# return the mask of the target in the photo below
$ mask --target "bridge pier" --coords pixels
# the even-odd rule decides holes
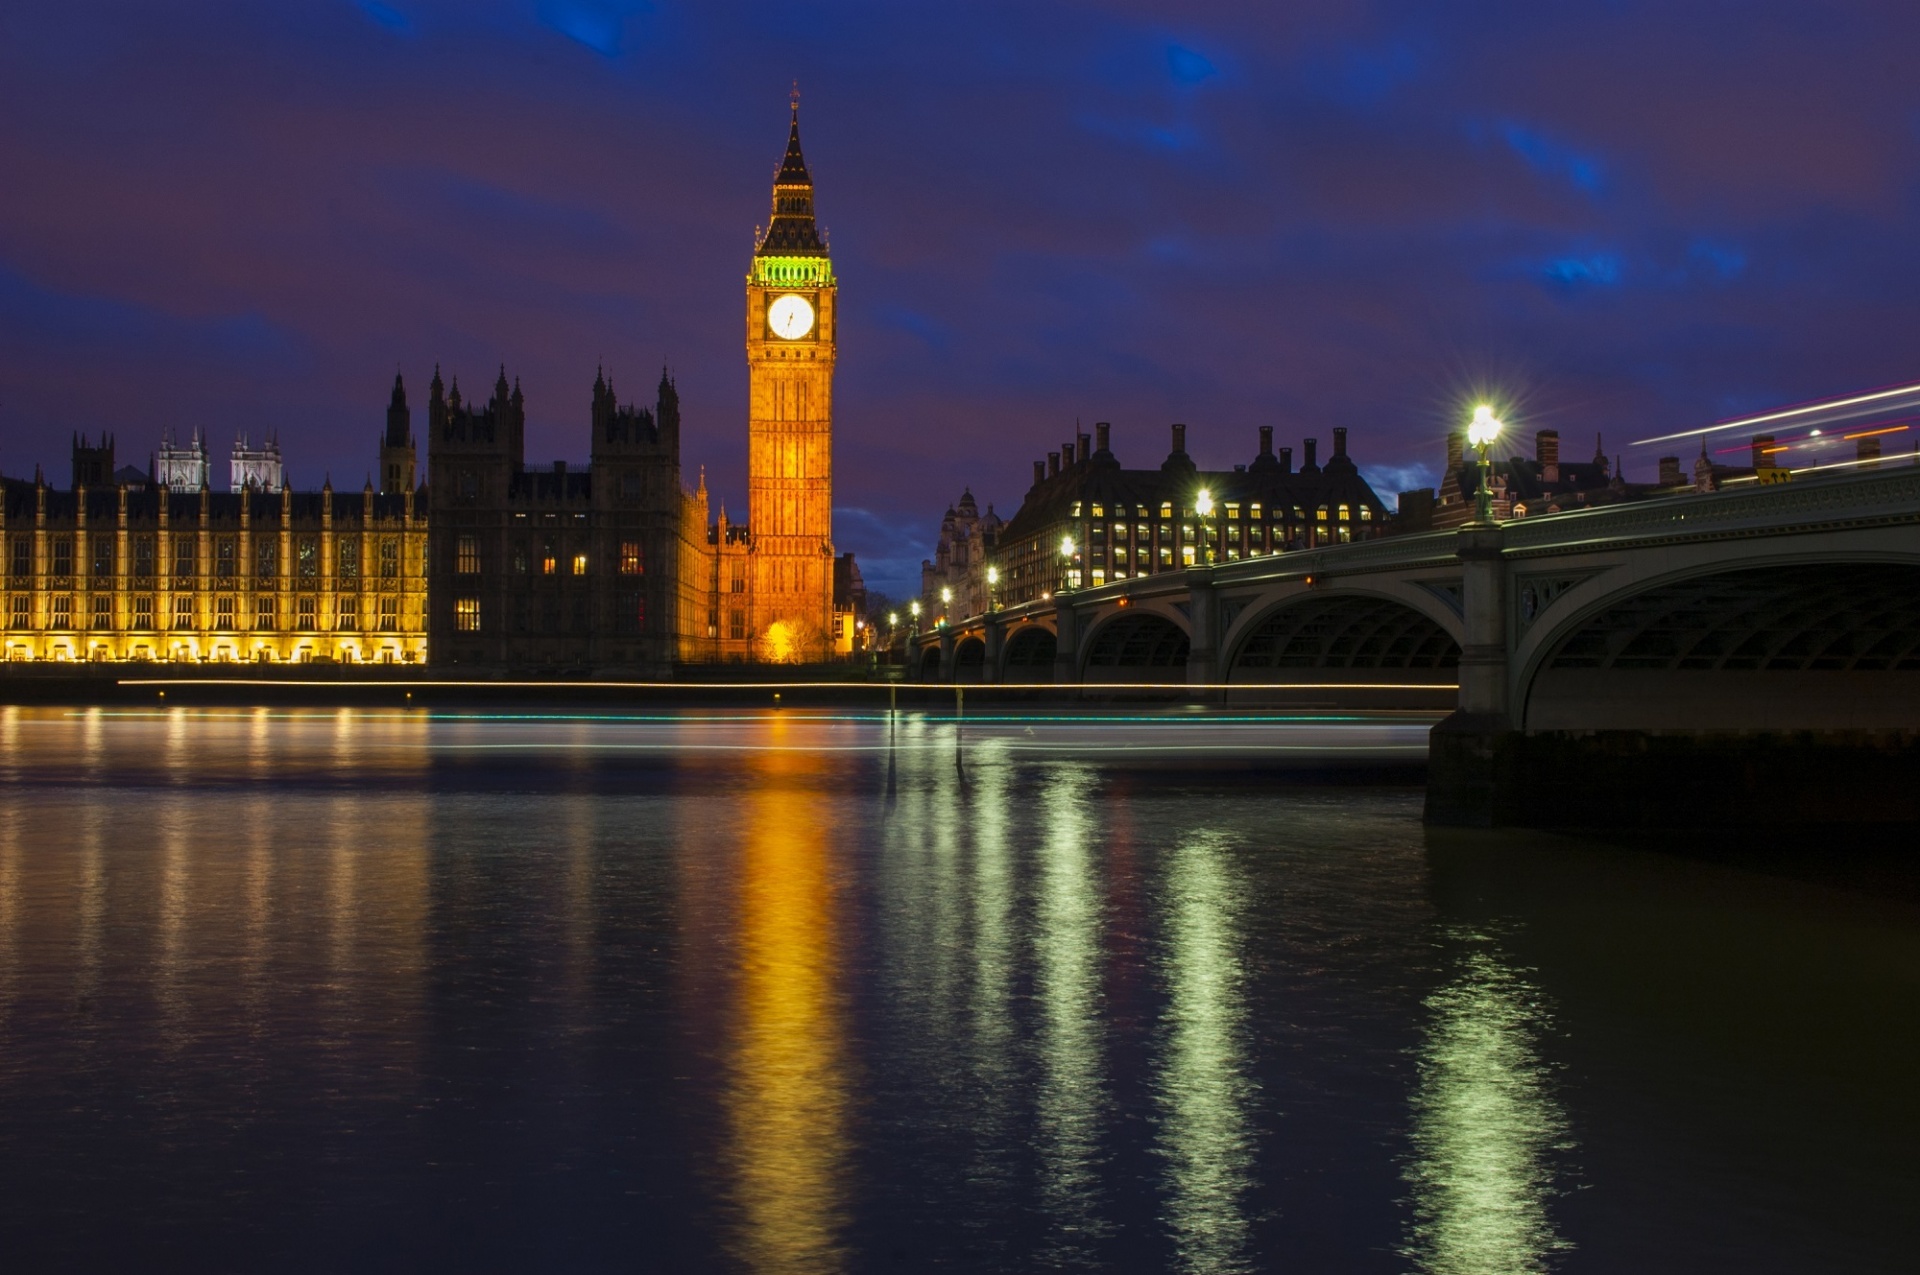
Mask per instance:
[[[1502,559],[1503,531],[1499,525],[1467,524],[1457,532],[1456,552],[1462,567],[1461,595],[1465,638],[1458,663],[1459,708],[1430,731],[1428,784],[1424,817],[1429,823],[1460,826],[1491,826],[1512,787],[1505,746],[1514,732],[1508,702],[1508,634],[1505,613],[1505,565]]]
[[[998,683],[1001,679],[1001,664],[1005,641],[1005,625],[999,613],[989,610],[984,617],[984,633],[985,659],[982,672],[982,681],[986,683]]]
[[[1081,631],[1080,619],[1070,595],[1056,593],[1054,597],[1057,641],[1056,648],[1054,682],[1063,687],[1069,687],[1078,681]]]
[[[1186,572],[1189,589],[1189,618],[1191,635],[1186,679],[1191,687],[1201,688],[1221,681],[1220,647],[1221,643],[1221,608],[1211,569],[1195,566]],[[1193,694],[1200,699],[1214,698],[1214,692],[1196,688]]]
[[[955,656],[956,640],[952,628],[944,622],[938,628],[939,658],[939,680],[943,682],[951,682],[955,680]]]

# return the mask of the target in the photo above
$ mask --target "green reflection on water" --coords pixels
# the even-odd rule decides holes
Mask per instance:
[[[1547,1270],[1550,1255],[1572,1247],[1556,1231],[1546,1209],[1552,1189],[1552,1152],[1565,1149],[1567,1124],[1535,1042],[1547,1021],[1539,991],[1506,961],[1489,935],[1458,929],[1447,932],[1448,945],[1458,948],[1453,976],[1424,1003],[1432,1018],[1419,1057],[1419,1084],[1413,1100],[1413,1156],[1404,1173],[1413,1191],[1412,1243],[1406,1252],[1419,1269],[1441,1275],[1496,1275]]]
[[[1061,767],[1045,795],[1046,824],[1039,879],[1036,948],[1040,1017],[1038,1035],[1040,1074],[1037,1098],[1040,1163],[1040,1204],[1050,1224],[1042,1256],[1047,1265],[1085,1261],[1089,1244],[1105,1231],[1098,1204],[1100,1185],[1096,1156],[1106,1100],[1101,1045],[1101,902],[1093,876],[1091,839],[1097,826],[1089,811],[1087,792],[1093,776],[1083,767]]]
[[[1172,1235],[1178,1269],[1196,1272],[1239,1272],[1255,1270],[1247,1255],[1250,1225],[1244,1202],[1252,1183],[1254,1140],[1247,1116],[1252,1087],[1245,1073],[1243,973],[1238,954],[1240,937],[1234,890],[1217,837],[1201,836],[1180,847],[1169,873],[1168,1036],[1155,1083],[1162,1117],[1156,1148],[1167,1160],[1166,1223]]]

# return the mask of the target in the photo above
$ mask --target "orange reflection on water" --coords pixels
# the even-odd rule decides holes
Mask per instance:
[[[754,754],[756,786],[747,799],[739,865],[738,964],[734,1028],[725,1094],[730,1188],[739,1215],[734,1251],[753,1271],[810,1272],[840,1270],[846,1256],[841,1237],[847,1214],[846,1179],[850,1156],[842,1012],[837,993],[836,911],[821,756],[794,749],[798,728],[777,718],[768,728],[773,751]]]

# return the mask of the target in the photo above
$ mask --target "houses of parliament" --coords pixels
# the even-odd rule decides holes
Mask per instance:
[[[284,486],[278,447],[236,444],[228,491],[214,492],[205,444],[164,439],[149,468],[115,467],[113,438],[74,439],[71,482],[63,491],[45,480],[0,479],[0,617],[7,660],[333,661],[666,674],[675,664],[721,662],[816,663],[853,650],[861,585],[851,555],[836,557],[831,536],[832,416],[837,284],[814,214],[812,180],[801,149],[796,98],[767,226],[759,233],[746,284],[746,346],[750,391],[748,520],[731,520],[700,479],[691,491],[682,484],[678,390],[664,372],[647,407],[622,403],[604,367],[591,387],[589,465],[528,467],[525,457],[526,398],[502,367],[485,401],[471,401],[436,368],[427,392],[425,474],[417,472],[416,437],[404,379],[396,376],[378,444],[378,477],[358,492],[294,492]]]

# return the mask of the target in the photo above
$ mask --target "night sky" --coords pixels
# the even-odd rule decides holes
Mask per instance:
[[[503,360],[528,395],[528,462],[585,461],[591,383],[603,360],[625,397],[648,401],[663,362],[675,368],[686,416],[682,461],[737,512],[746,492],[743,278],[785,139],[788,86],[800,80],[804,142],[842,283],[835,533],[881,589],[904,590],[963,484],[1010,516],[1040,454],[1107,419],[1123,464],[1158,464],[1177,419],[1203,467],[1250,459],[1261,423],[1289,442],[1348,425],[1356,458],[1384,493],[1433,482],[1444,430],[1485,394],[1523,431],[1555,426],[1577,459],[1600,432],[1634,478],[1651,478],[1658,451],[1625,443],[1788,402],[1920,378],[1920,4],[1723,2],[1106,4],[810,4],[247,0],[229,4],[9,4],[0,15],[0,472],[66,479],[69,433],[112,429],[122,461],[144,465],[162,429],[279,435],[297,485],[359,485],[370,470],[394,369],[405,370],[424,447],[424,388],[435,364],[483,394]]]

